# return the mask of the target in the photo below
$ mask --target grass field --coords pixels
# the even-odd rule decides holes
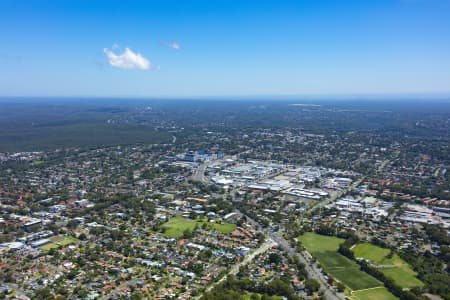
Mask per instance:
[[[313,254],[319,261],[324,270],[353,290],[357,290],[370,288],[380,286],[382,286],[382,283],[373,277],[362,271],[357,263],[351,260],[335,251],[320,251],[316,252],[313,252]]]
[[[367,243],[359,243],[353,248],[352,249],[355,255],[355,257],[361,257],[369,260],[377,264],[393,264],[393,258],[389,259],[386,258],[390,251],[389,249],[383,248]]]
[[[67,245],[75,243],[79,241],[77,238],[69,236],[59,236],[51,239],[52,242],[43,246],[39,247],[44,251],[48,251],[53,248],[57,248],[67,246]]]
[[[204,223],[212,227],[212,229],[218,232],[223,233],[229,233],[233,231],[237,226],[234,224],[224,222],[218,223],[207,222],[206,220],[199,219],[194,221],[194,220],[187,219],[180,216],[176,216],[164,224],[165,232],[163,234],[164,237],[178,238],[182,237],[185,230],[193,231],[197,225],[200,229]]]
[[[44,245],[40,247],[43,251],[48,251],[54,248],[58,248],[60,246],[54,243],[50,243],[45,245]]]
[[[304,247],[317,259],[324,270],[331,275],[353,290],[358,290],[382,286],[382,283],[373,277],[360,270],[359,265],[355,262],[342,255],[337,252],[339,246],[344,240],[339,238],[320,235],[313,233],[306,233],[298,238]]]
[[[409,265],[406,264],[399,267],[381,269],[382,272],[388,277],[392,278],[400,287],[404,288],[408,288],[417,286],[421,287],[425,284],[416,277],[417,274],[411,269]]]
[[[353,293],[351,297],[352,300],[397,300],[398,298],[391,294],[386,288],[382,287],[378,288],[372,289],[358,291]]]
[[[33,161],[32,164],[34,166],[40,166],[45,164],[45,161],[39,160],[35,161]]]
[[[416,278],[416,274],[409,265],[396,254],[394,254],[392,258],[387,258],[386,255],[388,255],[390,251],[389,249],[383,248],[367,243],[360,243],[353,248],[354,253],[356,257],[361,257],[369,260],[374,263],[378,265],[392,265],[392,267],[383,268],[379,269],[387,276],[393,279],[397,284],[403,288],[408,288],[416,286],[424,286],[423,282]]]
[[[303,245],[309,252],[324,251],[335,251],[339,248],[339,244],[343,243],[344,239],[339,238],[335,237],[321,235],[314,233],[310,232],[306,232],[301,236],[299,238]]]
[[[59,239],[55,242],[62,246],[64,246],[75,243],[79,241],[77,238],[69,236],[65,236],[60,239]]]

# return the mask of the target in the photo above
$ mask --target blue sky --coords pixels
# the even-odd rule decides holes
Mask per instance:
[[[0,96],[176,96],[319,95],[392,94],[450,94],[450,0],[324,0],[268,1],[261,0],[155,1],[100,1],[90,0],[68,1],[0,0]]]

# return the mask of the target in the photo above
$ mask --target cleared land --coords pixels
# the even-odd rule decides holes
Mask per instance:
[[[353,293],[351,297],[351,299],[356,300],[397,300],[398,298],[391,294],[386,288],[382,287],[378,288],[371,289],[358,291]]]
[[[383,248],[367,243],[361,243],[352,248],[356,258],[359,257],[369,260],[375,264],[384,267],[379,269],[381,271],[387,276],[393,279],[397,284],[403,288],[410,288],[416,286],[424,286],[423,282],[416,278],[417,273],[413,271],[409,264],[407,263],[396,254],[394,254],[391,258],[385,257],[390,253],[390,249]]]
[[[232,232],[236,228],[235,224],[224,222],[219,223],[215,222],[209,222],[203,219],[192,220],[184,218],[180,216],[176,216],[164,224],[163,225],[164,230],[163,236],[173,238],[178,238],[182,237],[185,230],[193,231],[196,226],[201,229],[204,224],[210,228],[218,232],[227,234]]]
[[[339,245],[345,240],[334,237],[325,236],[309,232],[299,237],[299,239],[305,248],[317,259],[324,270],[331,275],[353,290],[358,290],[382,286],[382,283],[373,277],[360,270],[359,265],[347,258],[337,252]]]

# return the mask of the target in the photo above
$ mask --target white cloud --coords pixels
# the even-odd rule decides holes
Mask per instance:
[[[181,45],[177,42],[170,42],[166,44],[168,45],[167,46],[172,49],[176,50],[180,50],[181,49]]]
[[[117,54],[107,48],[104,48],[104,52],[107,58],[110,65],[114,67],[126,69],[134,69],[147,70],[151,68],[151,62],[146,58],[139,53],[135,52],[128,48],[126,48],[122,54]],[[117,47],[114,44],[113,49]]]

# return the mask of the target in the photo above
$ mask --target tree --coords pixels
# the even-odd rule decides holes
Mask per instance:
[[[251,300],[258,300],[261,298],[257,295],[259,294],[252,294],[250,297]]]
[[[144,299],[144,295],[140,292],[134,292],[131,296],[131,300],[137,300]]]
[[[353,260],[354,258],[354,254],[346,245],[342,244],[340,244],[338,250],[339,253]]]
[[[208,250],[201,251],[198,256],[199,258],[200,259],[206,261],[210,258],[211,258],[212,254],[213,254],[211,249],[206,249]]]
[[[269,256],[269,263],[277,265],[281,262],[281,257],[276,253],[270,253]]]
[[[314,279],[310,278],[310,279],[305,280],[305,287],[308,291],[308,294],[311,295],[313,293],[318,291],[320,287],[320,285],[318,281]]]
[[[45,300],[54,299],[54,297],[49,287],[46,287],[39,290],[37,290],[33,298],[31,299],[38,300]]]
[[[192,233],[189,229],[185,229],[183,232],[183,239],[188,239],[192,238],[193,234]]]
[[[287,283],[280,279],[275,279],[268,283],[265,287],[265,291],[270,295],[282,295],[288,297],[289,297],[294,294],[294,291],[291,285]]]
[[[345,285],[343,283],[339,282],[337,282],[336,285],[337,289],[342,292],[343,291],[345,290]]]
[[[67,224],[67,228],[70,229],[75,229],[78,225],[78,223],[74,220],[69,220]]]

